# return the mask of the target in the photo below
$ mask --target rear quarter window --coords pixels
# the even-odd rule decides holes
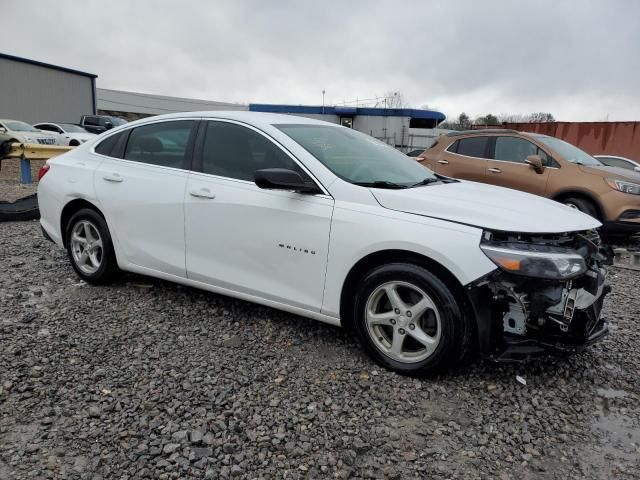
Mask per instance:
[[[95,148],[95,152],[99,154],[116,158],[122,158],[126,140],[130,130],[126,130],[110,136],[99,143]]]

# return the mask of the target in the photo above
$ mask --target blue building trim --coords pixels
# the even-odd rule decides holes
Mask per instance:
[[[325,106],[289,105],[267,104],[249,104],[249,111],[258,112],[296,114],[306,114],[348,116],[364,115],[369,116],[404,117],[435,120],[439,123],[445,120],[446,116],[441,112],[432,110],[412,109],[400,108],[400,109],[364,107],[362,108],[338,106]]]

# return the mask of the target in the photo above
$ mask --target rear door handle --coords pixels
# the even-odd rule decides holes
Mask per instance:
[[[450,163],[446,160],[438,160],[438,163],[443,164],[448,164]]]
[[[501,173],[501,170],[498,168],[488,168],[488,171],[494,173]]]
[[[190,190],[189,194],[194,197],[208,199],[213,199],[215,198],[215,194],[211,192],[212,191],[207,188],[202,188],[198,189]]]
[[[108,174],[103,176],[103,180],[114,183],[119,183],[123,181],[123,179],[118,173],[114,173],[112,174]]]

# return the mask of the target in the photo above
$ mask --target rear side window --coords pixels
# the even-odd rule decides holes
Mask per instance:
[[[126,139],[129,133],[129,129],[124,131],[110,136],[98,144],[95,148],[95,152],[99,154],[113,157],[118,158],[122,158],[123,149]]]
[[[461,139],[457,141],[457,146],[455,153],[462,155],[473,157],[483,158],[487,158],[487,153],[488,137],[473,137]]]
[[[233,123],[209,121],[207,125],[202,155],[202,169],[204,173],[253,182],[255,170],[271,168],[281,168],[297,171],[305,181],[309,179],[308,175],[280,148],[264,136],[248,128]]]
[[[92,126],[96,126],[99,125],[97,117],[87,116],[84,119],[84,124]]]
[[[125,159],[158,166],[177,168],[187,168],[186,153],[194,122],[190,120],[181,120],[141,126],[131,130],[124,155]]]

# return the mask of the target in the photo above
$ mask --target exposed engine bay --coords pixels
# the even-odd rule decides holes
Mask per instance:
[[[489,257],[500,268],[473,284],[470,291],[476,314],[482,316],[482,322],[478,322],[481,345],[487,354],[501,360],[516,360],[539,354],[568,354],[600,339],[608,332],[607,322],[600,315],[603,301],[610,288],[605,282],[607,265],[611,265],[612,253],[609,247],[603,247],[596,231],[577,232],[555,235],[536,235],[485,231],[481,247]]]

